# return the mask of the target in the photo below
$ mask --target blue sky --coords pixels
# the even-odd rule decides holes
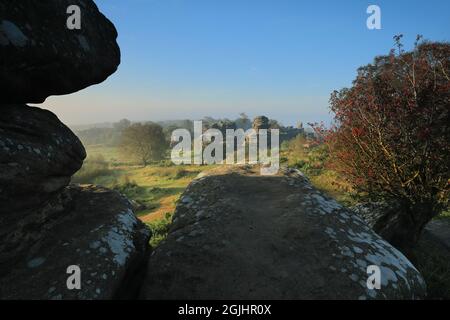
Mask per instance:
[[[410,48],[417,33],[431,40],[450,41],[450,1],[444,0],[415,1],[411,0],[379,1],[347,0],[343,1],[251,0],[96,0],[100,9],[117,26],[122,54],[122,63],[117,73],[102,84],[68,96],[50,98],[44,104],[68,124],[81,124],[114,121],[124,118],[132,120],[197,119],[207,116],[236,118],[241,111],[253,116],[264,114],[288,124],[299,122],[330,120],[328,101],[331,91],[350,85],[358,67],[371,62],[374,56],[388,53],[393,44],[392,36],[403,32],[406,47]],[[371,3],[381,7],[382,30],[367,30],[367,8]]]

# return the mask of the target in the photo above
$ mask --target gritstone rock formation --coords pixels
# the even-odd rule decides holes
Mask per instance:
[[[0,85],[0,103],[42,103],[49,95],[58,95],[71,93],[103,81],[110,75],[115,72],[120,62],[120,51],[116,41],[117,33],[113,24],[101,14],[92,0],[9,1],[3,0],[0,3]],[[78,5],[82,11],[81,30],[69,30],[66,23],[68,18],[67,8],[72,5]]]
[[[261,177],[248,169],[230,173],[217,173],[195,180],[183,195],[175,213],[173,225],[165,242],[153,252],[149,262],[147,279],[142,294],[146,299],[413,299],[425,297],[426,288],[422,276],[404,256],[375,233],[356,215],[314,189],[300,172],[292,170],[273,177]],[[369,290],[367,286],[367,268],[370,264],[381,268],[381,290]]]
[[[154,253],[147,268],[150,232],[133,214],[132,203],[118,193],[96,186],[70,186],[70,178],[81,166],[86,154],[78,138],[49,111],[28,107],[26,103],[43,102],[48,96],[74,92],[104,80],[117,69],[120,59],[116,29],[99,11],[92,0],[72,0],[22,1],[0,0],[0,291],[0,299],[94,299],[135,298],[138,292],[147,299],[412,299],[425,297],[425,285],[420,274],[404,256],[372,231],[360,218],[315,190],[298,171],[288,171],[275,177],[262,177],[254,174],[260,169],[245,169],[199,178],[190,185],[177,208],[173,225],[167,239]],[[69,5],[78,5],[82,10],[82,30],[67,30],[66,25],[66,10]],[[366,285],[368,265],[380,266],[382,290],[369,290]],[[74,266],[81,269],[81,289],[68,288],[68,268]],[[253,126],[258,130],[270,127],[266,117],[258,117]]]
[[[393,203],[379,202],[377,203],[365,203],[359,204],[351,208],[358,215],[378,234],[384,239],[399,249],[403,249],[404,239],[408,238],[408,235],[411,231],[413,223],[411,223],[409,215],[404,211],[399,203]]]
[[[17,211],[33,208],[49,199],[52,194],[60,190],[69,184],[71,176],[80,169],[86,154],[84,148],[78,138],[50,111],[29,107],[25,105],[3,105],[0,117],[0,184],[1,188],[0,197],[1,204],[0,214],[17,216]]]
[[[117,69],[120,62],[120,52],[116,41],[117,33],[114,27],[98,10],[92,0],[0,1],[0,139],[0,299],[95,299],[132,298],[136,296],[140,278],[142,278],[149,252],[150,231],[136,218],[132,210],[132,204],[118,193],[94,186],[69,186],[71,176],[81,167],[86,155],[85,150],[78,138],[51,112],[23,104],[43,101],[50,95],[71,93],[104,80]],[[69,5],[79,5],[82,10],[82,30],[68,30],[66,26],[66,10]],[[80,267],[81,273],[81,290],[69,290],[67,269],[72,266]]]
[[[140,277],[144,271],[148,252],[149,231],[135,216],[127,199],[117,193],[100,187],[88,186],[69,186],[41,207],[29,212],[27,217],[19,221],[13,237],[2,239],[0,258],[9,255],[9,260],[2,259],[0,286],[0,298],[5,299],[95,299],[132,298],[136,296]],[[81,290],[68,290],[66,282],[68,278],[67,267],[77,265],[82,272]],[[3,245],[13,243],[13,239],[28,245],[20,251],[8,252]]]

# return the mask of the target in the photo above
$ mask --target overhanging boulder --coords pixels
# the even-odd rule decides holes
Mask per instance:
[[[15,103],[42,103],[49,95],[59,95],[73,93],[94,84],[101,83],[116,70],[120,62],[120,50],[116,42],[117,32],[113,24],[99,12],[98,8],[92,0],[69,0],[23,1],[0,0],[0,104]],[[81,11],[81,30],[68,30],[67,25],[67,19],[71,16],[67,12],[68,6],[77,5]]]

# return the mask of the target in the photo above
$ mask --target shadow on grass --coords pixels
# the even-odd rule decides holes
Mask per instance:
[[[417,268],[422,273],[428,288],[428,299],[433,300],[446,300],[450,299],[450,251],[430,234],[425,231],[414,253],[414,257],[412,261]]]
[[[156,211],[162,207],[161,201],[167,198],[180,195],[186,189],[183,187],[169,187],[165,188],[155,187],[141,187],[143,191],[139,196],[135,197],[130,197],[130,199],[138,201],[146,205],[145,209],[138,212],[135,214],[139,217],[146,216],[152,213],[148,211]],[[174,205],[175,208],[175,202]]]

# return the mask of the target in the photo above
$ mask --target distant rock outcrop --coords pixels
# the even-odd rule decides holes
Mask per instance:
[[[0,103],[42,103],[48,96],[72,93],[103,81],[110,75],[115,72],[120,62],[120,51],[116,41],[117,33],[113,24],[101,14],[93,1],[89,0],[57,0],[35,1],[20,1],[0,0]],[[81,10],[81,30],[68,30],[67,25],[67,8],[72,5],[77,5]]]
[[[247,168],[200,177],[191,184],[182,197],[176,211],[173,224],[166,241],[154,251],[149,261],[148,274],[142,294],[146,299],[412,299],[423,298],[427,292],[423,277],[402,254],[376,234],[356,215],[314,189],[299,171],[289,170],[277,176],[269,177],[258,176],[258,172]],[[381,273],[381,290],[370,290],[367,286],[368,275],[367,268],[372,265],[379,266]]]
[[[270,125],[269,123],[269,119],[265,116],[259,116],[255,118],[253,122],[253,130],[254,128],[257,132],[258,131],[262,129],[269,129]]]
[[[94,186],[69,186],[71,176],[81,167],[86,155],[85,150],[78,138],[51,112],[23,104],[29,102],[43,102],[49,95],[70,93],[102,81],[115,71],[120,61],[120,52],[116,42],[117,33],[114,27],[98,10],[93,1],[85,0],[11,1],[0,0],[0,191],[0,299],[107,299],[136,297],[140,281],[136,277],[143,278],[149,251],[150,230],[135,217],[131,203],[118,193]],[[82,29],[73,31],[66,28],[67,9],[68,5],[79,5],[82,10]],[[81,270],[80,289],[68,288],[67,282],[74,266]]]

